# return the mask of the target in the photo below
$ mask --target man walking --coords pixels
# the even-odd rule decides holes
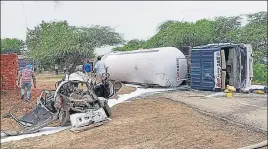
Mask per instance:
[[[87,62],[84,66],[84,70],[86,74],[86,75],[90,77],[90,73],[92,70],[92,68],[88,60]]]
[[[102,74],[107,72],[107,68],[104,62],[100,60],[102,59],[101,58],[99,55],[97,58],[97,61],[95,65],[95,68],[94,73],[95,71],[98,75],[102,75]]]
[[[102,75],[102,74],[107,73],[107,68],[104,62],[100,60],[102,59],[101,58],[99,55],[97,58],[97,62],[96,62],[94,71],[96,74],[96,79],[97,81],[101,81]]]
[[[26,69],[25,67],[20,73],[18,79],[18,85],[19,87],[21,83],[21,100],[25,99],[24,98],[25,90],[26,87],[27,89],[27,95],[26,100],[29,101],[30,101],[31,93],[32,81],[33,79],[34,88],[36,88],[36,80],[34,72],[32,69],[32,65],[26,65]]]

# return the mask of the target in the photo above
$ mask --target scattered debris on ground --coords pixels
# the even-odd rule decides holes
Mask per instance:
[[[25,105],[26,101],[22,101],[12,107],[8,113],[9,116],[21,126],[24,128],[20,130],[8,131],[1,131],[1,138],[12,136],[16,136],[20,135],[29,134],[40,131],[41,129],[58,120],[60,121],[60,126],[67,126],[71,124],[73,129],[81,129],[81,127],[86,127],[93,124],[101,123],[104,121],[108,121],[108,118],[112,116],[111,109],[108,104],[108,99],[116,94],[117,90],[118,92],[122,86],[120,82],[114,82],[109,79],[109,73],[102,74],[102,78],[98,82],[94,81],[92,77],[91,78],[81,72],[81,74],[74,77],[70,77],[73,73],[65,77],[61,80],[56,83],[57,85],[55,86],[56,90],[43,90],[37,100],[37,104],[33,104],[28,101],[25,107],[20,107],[21,105]],[[34,105],[30,108],[29,105]]]

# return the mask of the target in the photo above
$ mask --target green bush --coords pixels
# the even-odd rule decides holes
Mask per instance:
[[[255,63],[253,66],[253,84],[267,84],[268,72],[267,68],[267,64],[263,64]]]

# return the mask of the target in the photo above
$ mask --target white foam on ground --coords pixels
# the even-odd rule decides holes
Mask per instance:
[[[138,88],[140,86],[134,85],[126,84],[126,86],[130,86],[135,87],[137,88],[136,91],[132,92],[133,93],[120,95],[118,99],[109,99],[108,104],[111,107],[115,105],[123,102],[131,98],[139,96],[144,94],[151,93],[157,93],[170,90],[175,90],[172,88],[167,89],[159,88],[146,88],[148,89],[142,88]],[[44,127],[38,132],[32,134],[28,134],[16,136],[11,136],[1,139],[1,143],[17,140],[19,140],[32,137],[36,137],[38,136],[51,134],[59,132],[68,128],[70,127]]]
[[[251,86],[243,90],[256,89],[264,89],[265,86],[263,85],[251,85]]]
[[[19,140],[32,137],[36,137],[38,136],[51,134],[59,132],[68,128],[69,127],[45,127],[43,128],[39,131],[35,133],[22,135],[15,136],[11,136],[1,139],[1,143],[3,143],[11,141]]]
[[[225,97],[226,95],[226,93],[224,92],[216,92],[218,93],[214,93],[207,96],[204,96],[209,98],[212,97]]]
[[[174,90],[173,88],[167,88],[169,89],[165,88],[137,88],[140,86],[127,84],[125,85],[128,86],[136,87],[136,91],[133,92],[129,94],[117,95],[120,97],[117,99],[109,99],[108,104],[111,107],[115,105],[123,102],[134,97],[136,97],[144,94],[151,93],[161,92],[165,91]]]

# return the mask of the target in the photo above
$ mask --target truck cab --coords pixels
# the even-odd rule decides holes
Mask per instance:
[[[211,44],[203,46],[194,47],[191,52],[191,86],[193,89],[206,90],[224,90],[227,85],[234,86],[238,91],[242,89],[246,88],[250,86],[253,75],[253,66],[252,49],[251,45],[247,44],[218,43],[220,44]]]

